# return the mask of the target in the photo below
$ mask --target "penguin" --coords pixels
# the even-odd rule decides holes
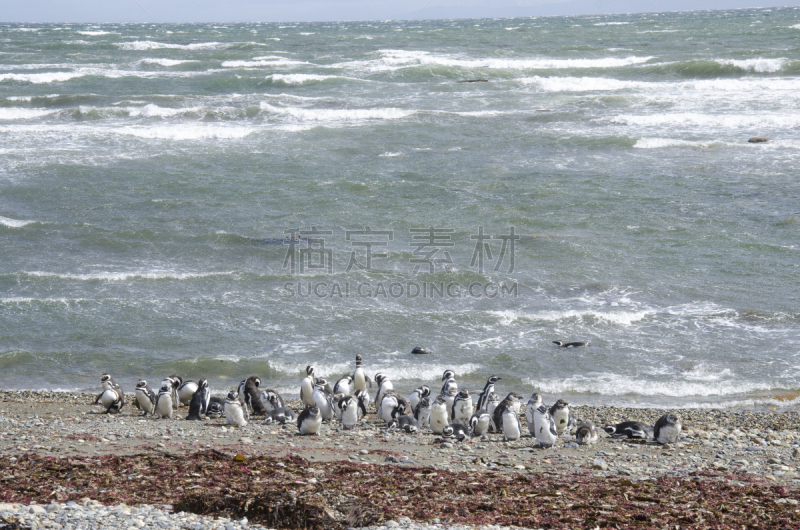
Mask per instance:
[[[452,421],[452,417],[453,405],[458,394],[458,389],[452,386],[446,391],[448,392],[442,395],[447,403],[448,412],[451,416]]]
[[[160,419],[166,418],[171,419],[173,418],[173,411],[174,409],[172,399],[174,388],[170,380],[166,382],[162,381],[162,384],[157,396],[155,404],[155,414]]]
[[[582,445],[587,444],[592,444],[596,442],[598,438],[597,430],[595,424],[589,420],[584,420],[577,426],[576,439],[577,443]]]
[[[261,393],[259,397],[263,406],[267,412],[269,412],[276,409],[286,407],[283,399],[278,393],[278,392],[272,389],[267,389]]]
[[[264,422],[264,424],[280,424],[282,425],[297,419],[297,415],[294,410],[284,407],[278,407],[280,408],[275,408],[267,412]]]
[[[399,429],[408,434],[419,433],[420,429],[419,422],[412,416],[406,414],[405,404],[401,403],[396,407],[393,421],[388,426],[388,430],[394,430],[395,428]]]
[[[426,355],[431,353],[430,351],[424,348],[420,347],[414,347],[411,352],[411,354],[420,355]]]
[[[564,399],[559,399],[554,405],[550,407],[549,412],[555,423],[558,434],[561,435],[567,428],[569,422],[570,416],[568,403]]]
[[[558,436],[556,425],[546,406],[547,405],[540,405],[534,413],[535,436],[537,440],[542,447],[551,447],[556,443]]]
[[[298,429],[301,435],[305,435],[314,434],[319,435],[322,422],[322,416],[318,407],[314,405],[305,408],[299,415],[297,419],[297,423]]]
[[[323,378],[318,378],[316,382],[312,396],[315,404],[318,409],[323,420],[330,421],[334,416],[332,397],[326,389],[327,381]]]
[[[391,422],[396,409],[400,403],[398,394],[393,390],[391,390],[386,392],[378,405],[377,415],[387,423],[387,424]]]
[[[444,427],[448,426],[450,422],[449,420],[450,416],[445,398],[441,395],[438,395],[432,405],[429,417],[429,426],[433,433],[438,434],[442,434]]]
[[[341,393],[346,396],[353,393],[354,389],[353,376],[347,375],[338,380],[335,384],[333,388],[333,394]]]
[[[352,396],[345,396],[337,403],[337,407],[340,411],[337,415],[344,429],[350,430],[357,425],[359,421],[359,404],[358,399]]]
[[[174,410],[177,410],[179,406],[179,400],[177,392],[178,387],[183,383],[182,378],[179,376],[174,374],[169,376],[162,380],[161,384],[162,388],[164,384],[167,383],[170,389],[172,405]]]
[[[242,405],[240,401],[240,395],[235,391],[230,391],[224,404],[224,414],[228,425],[243,427],[247,425],[248,421],[246,414],[246,409]]]
[[[455,372],[452,370],[445,370],[442,377],[442,381],[444,382],[441,392],[441,395],[447,396],[449,393],[451,388],[456,390],[456,394],[459,388],[455,379]]]
[[[539,406],[542,405],[542,400],[538,393],[533,393],[528,401],[526,405],[526,417],[528,429],[531,436],[535,438],[535,429],[533,417],[534,413]]]
[[[211,396],[206,410],[206,416],[210,418],[220,418],[224,413],[224,407],[225,399],[217,396]]]
[[[195,393],[199,387],[198,383],[191,380],[187,380],[182,382],[177,388],[176,390],[179,402],[179,403],[184,405],[189,406],[193,397]]]
[[[454,423],[445,428],[452,430],[452,435],[456,440],[461,442],[465,441],[469,441],[471,439],[470,430],[467,426],[461,423]]]
[[[630,439],[641,439],[646,440],[653,439],[654,433],[654,429],[649,425],[642,422],[634,421],[627,421],[612,425],[608,425],[604,427],[604,431],[611,435],[612,438],[619,438],[626,437]]]
[[[393,385],[386,375],[382,373],[375,374],[375,381],[378,385],[377,393],[375,399],[376,408],[380,408],[380,404],[382,400],[385,393],[390,390],[393,390]]]
[[[451,417],[454,423],[460,423],[467,424],[473,413],[473,402],[469,393],[466,389],[462,389],[458,393],[454,400],[451,411]]]
[[[682,425],[680,418],[675,413],[670,413],[664,415],[657,420],[653,428],[653,435],[656,442],[660,444],[675,443],[679,442]]]
[[[502,379],[498,377],[493,375],[488,378],[488,379],[485,385],[478,398],[476,405],[477,410],[485,409],[488,399],[489,395],[495,391],[495,383]]]
[[[416,420],[420,423],[421,427],[426,428],[430,428],[430,416],[432,409],[432,403],[430,397],[423,397],[419,402],[417,406],[414,411],[414,416]]]
[[[331,398],[331,404],[334,415],[337,420],[341,421],[341,415],[342,411],[339,405],[342,400],[346,397],[349,397],[340,392],[335,394]]]
[[[503,432],[503,415],[506,409],[512,409],[518,416],[521,406],[521,396],[514,392],[510,392],[505,399],[498,404],[493,413],[493,420],[496,431]]]
[[[315,384],[314,369],[312,365],[308,365],[306,369],[306,377],[302,379],[300,389],[300,398],[306,406],[314,406],[315,404],[313,397]]]
[[[100,403],[105,409],[105,413],[109,414],[113,413],[115,414],[120,412],[124,402],[119,391],[116,388],[112,387],[103,391],[99,397]]]
[[[120,412],[125,403],[124,391],[121,388],[113,379],[111,375],[107,374],[101,374],[101,386],[103,390],[95,399],[94,404],[100,403],[103,396],[106,391],[113,390],[117,395],[119,402],[114,408],[115,412]],[[106,396],[106,402],[111,398],[111,394]],[[106,412],[108,412],[110,408],[106,407]],[[114,402],[116,402],[115,398]]]
[[[492,419],[490,414],[485,410],[478,410],[470,419],[469,424],[472,430],[472,436],[485,436],[490,427]]]
[[[148,386],[146,380],[141,380],[137,382],[135,393],[136,395],[135,402],[140,410],[142,410],[142,416],[154,413],[155,407],[156,394]]]
[[[426,397],[430,395],[430,389],[427,385],[422,385],[416,389],[409,395],[408,402],[410,407],[412,411],[415,411],[417,406],[422,398]]]
[[[356,355],[356,367],[353,376],[353,390],[358,391],[360,390],[365,392],[369,398],[367,387],[367,383],[371,388],[372,384],[372,381],[366,373],[362,366],[362,360],[361,355]],[[369,399],[367,401],[367,406],[369,403]]]
[[[201,420],[206,414],[210,399],[210,392],[208,387],[208,383],[206,379],[200,379],[197,384],[198,388],[193,395],[189,405],[189,412],[186,420]]]
[[[492,419],[491,422],[491,429],[494,433],[498,429],[494,422],[494,413],[496,409],[499,405],[501,401],[500,396],[495,392],[490,394],[487,403],[486,411],[489,413]]]
[[[565,342],[558,340],[552,342],[560,347],[570,348],[570,347],[574,348],[579,347],[585,347],[589,345],[589,342]]]
[[[509,406],[503,412],[502,424],[503,428],[504,441],[517,441],[521,436],[521,426],[517,412],[515,412],[514,408]]]
[[[362,417],[367,415],[367,407],[369,403],[370,398],[366,390],[356,390],[354,396],[357,400],[358,404],[359,421]]]
[[[267,411],[260,398],[259,389],[261,382],[260,378],[256,376],[251,376],[246,379],[244,388],[245,400],[253,411],[254,415],[265,415]]]

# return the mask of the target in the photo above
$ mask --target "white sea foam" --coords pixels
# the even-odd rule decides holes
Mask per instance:
[[[400,152],[385,152],[377,156],[380,156],[378,157],[391,158],[400,157],[404,155],[404,153]]]
[[[531,313],[526,313],[510,310],[492,311],[487,313],[494,316],[498,319],[500,325],[506,326],[519,322],[550,322],[573,321],[600,321],[611,324],[626,326],[643,320],[649,316],[655,314],[654,310],[627,311],[623,310],[576,310],[554,311],[543,311]]]
[[[700,142],[702,141],[692,141],[670,138],[641,138],[635,143],[634,148],[645,149],[655,149],[673,147],[705,148],[720,147],[727,145],[721,142],[713,141]]]
[[[310,64],[306,62],[294,60],[279,56],[267,56],[263,57],[258,57],[251,60],[231,60],[222,62],[220,66],[227,68],[255,68],[265,66],[288,66]]]
[[[647,89],[652,88],[654,84],[650,83],[631,81],[625,81],[608,78],[586,77],[544,77],[535,76],[520,79],[521,83],[538,85],[544,92],[575,92],[598,91],[611,91],[635,89]]]
[[[112,132],[149,139],[188,140],[217,139],[241,139],[257,131],[254,127],[208,125],[170,125],[151,127],[123,127],[110,130]]]
[[[788,62],[788,59],[782,58],[755,58],[751,59],[740,60],[726,59],[716,59],[715,62],[724,65],[731,65],[748,72],[765,73],[772,73],[780,71]]]
[[[214,49],[222,49],[230,47],[233,43],[225,44],[218,42],[194,43],[184,45],[180,44],[167,43],[163,43],[152,41],[134,41],[127,43],[119,43],[115,45],[123,50],[142,51],[156,49],[178,49],[191,50]]]
[[[684,113],[664,113],[648,115],[618,115],[608,119],[613,123],[651,127],[675,126],[684,127],[713,127],[729,129],[739,129],[744,128],[758,130],[782,128],[780,129],[793,129],[800,126],[800,114],[788,112],[781,114],[767,114],[763,113],[745,114],[709,114],[686,112]]]
[[[261,109],[275,114],[288,116],[303,121],[326,122],[347,122],[371,120],[391,120],[404,118],[415,113],[415,111],[395,108],[357,109],[313,109],[294,107],[278,107],[262,102],[260,105]]]
[[[628,25],[631,23],[629,22],[615,21],[617,22],[606,22],[594,23],[593,26],[605,26],[624,25]]]
[[[25,220],[17,220],[1,216],[0,217],[0,225],[2,225],[11,228],[21,228],[29,224],[36,222],[37,221]]]
[[[153,104],[148,104],[140,108],[134,107],[129,107],[126,109],[131,117],[170,117],[182,114],[186,112],[197,111],[199,108],[166,108]]]
[[[319,75],[309,74],[273,74],[267,77],[268,79],[272,79],[273,82],[280,82],[289,85],[298,85],[330,79],[334,79],[340,76]]]
[[[112,34],[116,34],[115,32],[111,32],[99,30],[95,31],[76,31],[76,33],[89,36],[99,36]]]
[[[10,73],[6,73],[0,74],[0,82],[7,81],[13,81],[26,82],[35,84],[39,84],[57,82],[61,82],[85,75],[85,72],[50,72],[46,73],[32,73],[28,74]]]
[[[172,271],[162,271],[155,270],[149,271],[111,272],[106,271],[82,274],[64,273],[58,273],[39,271],[29,271],[21,273],[29,276],[45,278],[53,278],[69,280],[93,281],[159,280],[163,279],[176,280],[184,280],[208,277],[225,276],[229,276],[235,273],[230,271],[224,272],[194,273],[183,273]]]
[[[24,120],[37,118],[55,113],[55,110],[41,109],[34,109],[10,107],[4,108],[0,106],[0,120]]]
[[[702,380],[687,378],[675,374],[658,379],[649,379],[611,373],[597,373],[588,375],[575,375],[564,378],[551,378],[541,379],[527,378],[523,380],[539,391],[556,395],[568,393],[578,394],[591,393],[606,396],[624,396],[671,397],[675,398],[692,397],[732,396],[779,390],[792,390],[792,385],[779,383],[764,383],[739,379],[731,377],[712,377]]]
[[[177,60],[162,58],[144,58],[139,61],[140,63],[155,64],[168,67],[191,62],[198,62],[195,60]]]

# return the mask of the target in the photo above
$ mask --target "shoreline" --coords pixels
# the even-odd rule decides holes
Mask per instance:
[[[104,415],[100,406],[91,406],[95,394],[0,391],[0,465],[4,469],[27,469],[0,477],[0,503],[63,502],[88,497],[107,505],[128,502],[158,505],[194,502],[199,511],[216,505],[211,515],[241,516],[232,504],[196,496],[205,489],[198,470],[198,483],[175,490],[168,489],[170,462],[206,462],[209,467],[238,465],[233,458],[240,454],[246,467],[263,478],[275,469],[293,469],[296,477],[270,484],[286,494],[324,494],[339,499],[342,478],[327,484],[318,477],[346,476],[365,487],[365,494],[387,517],[365,516],[362,522],[382,524],[391,517],[413,521],[477,525],[496,524],[526,526],[547,525],[567,528],[571,526],[530,507],[528,519],[501,508],[474,512],[458,495],[447,502],[458,506],[455,512],[430,507],[422,519],[389,501],[399,476],[410,489],[406,497],[423,499],[434,490],[462,482],[476,494],[501,479],[514,481],[516,487],[485,494],[487,506],[504,506],[511,496],[523,505],[530,499],[514,492],[518,485],[528,495],[546,495],[540,488],[562,484],[580,484],[601,496],[630,495],[632,488],[645,497],[694,495],[699,484],[712,483],[734,496],[756,487],[793,514],[800,496],[800,411],[764,412],[696,409],[679,411],[684,427],[679,443],[661,446],[653,442],[613,439],[601,431],[597,444],[577,447],[573,437],[561,437],[554,448],[543,449],[529,436],[521,413],[524,436],[515,442],[505,442],[496,434],[460,443],[437,441],[437,435],[390,434],[372,413],[352,431],[341,431],[336,423],[323,425],[320,436],[298,436],[296,425],[262,425],[259,417],[243,428],[225,426],[225,420],[186,421],[187,407],[180,407],[172,421],[138,417],[140,412],[128,403],[119,415]],[[54,461],[78,474],[114,468],[126,478],[118,495],[87,487],[70,489],[65,473],[46,470]],[[573,406],[576,420],[591,419],[599,426],[626,420],[655,421],[665,410]],[[146,472],[156,477],[146,483],[172,502],[153,502],[153,493],[141,493],[138,501],[124,492],[143,490],[134,476]],[[237,491],[234,497],[242,502],[265,494],[258,479],[249,490]],[[591,508],[595,522],[614,517]],[[577,509],[577,495],[570,509],[579,518],[590,517]],[[20,493],[15,488],[24,477],[28,490]],[[347,514],[335,510],[338,525],[344,523]],[[220,481],[235,490],[235,484],[220,474]],[[567,499],[577,492],[558,486]],[[645,506],[626,505],[625,510],[633,513]],[[431,483],[424,492],[413,483]],[[347,486],[348,495],[362,494]],[[719,500],[730,505],[735,499]]]

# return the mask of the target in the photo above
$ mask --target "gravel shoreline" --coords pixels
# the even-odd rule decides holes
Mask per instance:
[[[0,462],[5,475],[0,480],[0,529],[3,517],[18,518],[21,527],[46,528],[61,516],[62,523],[77,513],[86,515],[84,522],[74,521],[72,528],[103,528],[111,512],[119,520],[114,527],[138,527],[137,520],[162,528],[264,528],[233,518],[212,520],[195,519],[201,515],[173,513],[155,503],[111,507],[99,506],[87,499],[81,504],[78,491],[55,492],[48,501],[64,501],[53,508],[35,495],[24,496],[14,491],[15,465],[43,460],[69,461],[138,455],[181,457],[208,450],[249,459],[273,458],[283,462],[302,461],[305,468],[323,470],[335,465],[352,465],[377,470],[388,468],[449,473],[455,476],[494,477],[498,476],[576,480],[589,479],[616,489],[620,480],[627,484],[648,484],[661,480],[709,480],[736,488],[752,483],[783,488],[775,501],[783,500],[779,507],[795,510],[800,495],[800,415],[799,411],[766,412],[742,410],[698,409],[677,411],[685,427],[680,442],[669,445],[612,439],[603,434],[596,444],[578,447],[573,437],[562,437],[555,448],[542,449],[528,435],[515,442],[502,442],[502,434],[462,443],[441,442],[433,434],[403,435],[389,433],[374,415],[351,431],[342,431],[334,424],[323,426],[321,436],[298,436],[296,426],[262,425],[259,417],[242,429],[224,425],[224,420],[184,421],[188,409],[182,407],[172,421],[138,417],[139,411],[129,405],[118,415],[104,415],[100,407],[91,405],[95,395],[28,391],[0,391]],[[609,407],[572,407],[577,419],[590,419],[600,426],[625,420],[654,422],[665,410]],[[411,519],[383,522],[383,527],[428,528],[431,522]],[[457,522],[442,518],[436,528],[456,528]],[[39,505],[28,506],[34,499]]]

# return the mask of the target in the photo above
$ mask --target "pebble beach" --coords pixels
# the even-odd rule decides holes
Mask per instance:
[[[180,408],[172,421],[144,417],[128,404],[119,415],[106,415],[90,394],[17,391],[0,393],[0,520],[21,528],[103,528],[110,527],[209,528],[280,527],[240,515],[251,512],[222,504],[216,513],[199,513],[215,504],[196,495],[217,493],[221,499],[253,494],[263,486],[265,494],[287,494],[296,505],[311,494],[326,499],[321,513],[337,526],[422,528],[428,525],[451,528],[466,526],[572,527],[605,522],[604,516],[618,517],[622,506],[609,500],[594,506],[567,502],[571,509],[591,510],[559,523],[546,518],[553,510],[510,515],[496,509],[512,500],[532,500],[561,485],[585,484],[581,489],[564,491],[565,499],[590,486],[604,491],[635,490],[643,500],[635,501],[624,491],[625,512],[659,499],[640,492],[652,489],[681,494],[684,502],[698,484],[710,483],[751,493],[757,489],[772,506],[766,512],[800,518],[800,415],[796,410],[772,411],[709,409],[678,410],[684,427],[679,443],[663,445],[635,440],[612,439],[603,432],[596,444],[578,446],[571,435],[562,435],[554,448],[542,449],[527,433],[516,442],[503,442],[499,433],[459,443],[442,440],[433,434],[410,435],[387,432],[384,424],[373,415],[350,431],[342,431],[337,423],[324,424],[319,436],[298,436],[296,425],[264,425],[257,416],[244,428],[225,426],[225,420],[186,421],[187,407]],[[415,483],[446,492],[462,482],[468,489],[485,491],[486,485],[500,481],[519,481],[520,489],[534,488],[525,498],[507,487],[498,494],[485,493],[491,510],[457,505],[471,495],[450,495],[451,507],[405,508],[414,495],[425,494]],[[599,426],[631,419],[652,423],[666,410],[579,406],[571,408],[578,420],[593,420]],[[346,507],[360,491],[341,493],[343,479],[331,475],[348,474],[346,481],[367,484],[367,499],[375,499],[375,488],[383,491],[375,507],[382,515],[361,516]],[[239,464],[253,481],[247,487],[210,468]],[[112,475],[113,489],[73,480],[85,472],[95,478],[99,468]],[[191,474],[171,473],[165,465],[177,461],[206,463]],[[410,480],[409,494],[394,499],[395,481]],[[731,504],[748,496],[739,493],[727,501],[728,518],[736,519]],[[164,477],[184,483],[158,486]],[[202,482],[206,472],[213,473],[214,484]],[[272,474],[274,469],[291,474],[291,479]],[[70,472],[54,471],[60,464],[71,467]],[[726,512],[720,511],[721,521],[725,527]],[[300,402],[288,402],[296,410]]]

